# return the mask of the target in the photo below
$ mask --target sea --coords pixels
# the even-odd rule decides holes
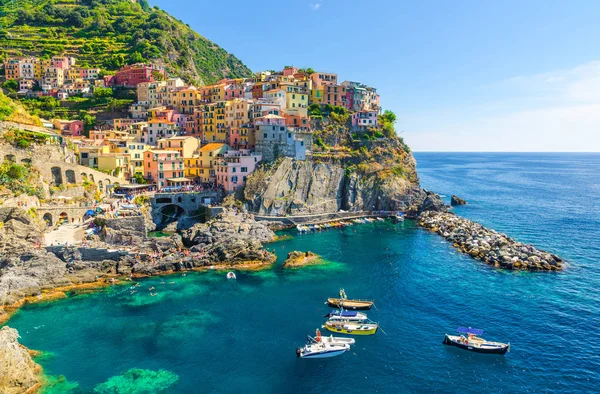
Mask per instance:
[[[74,295],[65,300],[23,307],[7,324],[19,330],[23,345],[44,352],[38,360],[53,383],[46,393],[442,393],[599,392],[600,381],[600,154],[534,153],[416,153],[422,186],[441,194],[448,202],[452,193],[468,201],[468,205],[454,208],[456,213],[565,258],[565,271],[553,273],[514,272],[494,269],[461,253],[436,234],[427,232],[408,220],[400,224],[380,222],[304,235],[289,230],[281,233],[292,237],[267,245],[279,255],[274,268],[259,272],[237,272],[237,281],[227,280],[225,272],[192,273],[144,279],[132,294],[129,286],[117,286],[91,294]],[[350,298],[375,299],[375,306],[367,314],[382,327],[376,335],[359,337],[350,351],[336,358],[308,360],[297,358],[295,351],[322,325],[329,310],[324,300],[337,295],[343,287]],[[483,338],[511,343],[511,351],[504,356],[474,354],[441,344],[445,333],[453,334],[459,326],[484,329]],[[322,255],[325,265],[283,270],[281,264],[288,252],[309,250]]]

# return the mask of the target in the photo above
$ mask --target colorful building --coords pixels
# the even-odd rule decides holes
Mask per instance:
[[[127,65],[123,67],[113,76],[107,80],[107,86],[118,86],[123,87],[136,88],[139,83],[148,82],[153,82],[159,80],[163,80],[167,77],[165,69],[154,65],[140,64]]]
[[[178,151],[181,157],[185,158],[192,157],[194,153],[198,150],[200,144],[198,138],[191,136],[177,136],[169,138],[158,140],[158,145],[160,149],[169,150],[174,150]]]
[[[255,169],[257,165],[261,160],[262,156],[255,154],[248,150],[231,150],[221,155],[217,159],[215,171],[217,184],[223,187],[225,191],[232,192],[245,185],[247,178]]]
[[[176,183],[185,176],[184,160],[176,150],[149,150],[144,152],[144,177],[149,181],[156,184],[159,189],[161,189],[169,185],[169,182]]]
[[[352,114],[351,119],[352,127],[361,130],[365,130],[369,128],[376,128],[378,125],[378,112],[371,110],[366,110],[362,111],[356,112]]]
[[[228,145],[223,143],[210,143],[198,149],[198,156],[190,159],[190,174],[193,169],[196,176],[203,182],[214,182],[216,178],[215,166],[218,155],[226,153],[230,149]]]

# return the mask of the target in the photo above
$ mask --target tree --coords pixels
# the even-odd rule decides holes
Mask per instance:
[[[11,92],[16,92],[18,88],[19,84],[18,83],[16,80],[8,80],[2,84],[2,87],[7,90]]]
[[[148,183],[141,173],[137,172],[134,175],[133,179],[136,184],[146,184]]]
[[[95,99],[113,97],[113,92],[112,88],[106,87],[96,87],[94,90],[93,95]]]
[[[385,110],[382,116],[381,116],[383,120],[389,122],[393,124],[395,123],[397,119],[396,114],[389,110]]]
[[[129,64],[144,63],[145,61],[144,57],[142,56],[140,52],[136,51],[129,56]]]

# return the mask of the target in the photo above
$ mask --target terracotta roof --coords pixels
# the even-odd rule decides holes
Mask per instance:
[[[210,143],[204,146],[199,149],[201,151],[213,151],[222,147],[226,144],[223,143]]]

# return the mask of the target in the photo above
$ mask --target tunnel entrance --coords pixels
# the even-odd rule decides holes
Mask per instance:
[[[177,221],[186,211],[180,206],[175,204],[170,204],[162,207],[159,212],[160,216],[158,219],[159,223],[158,227],[163,228],[172,223]]]

